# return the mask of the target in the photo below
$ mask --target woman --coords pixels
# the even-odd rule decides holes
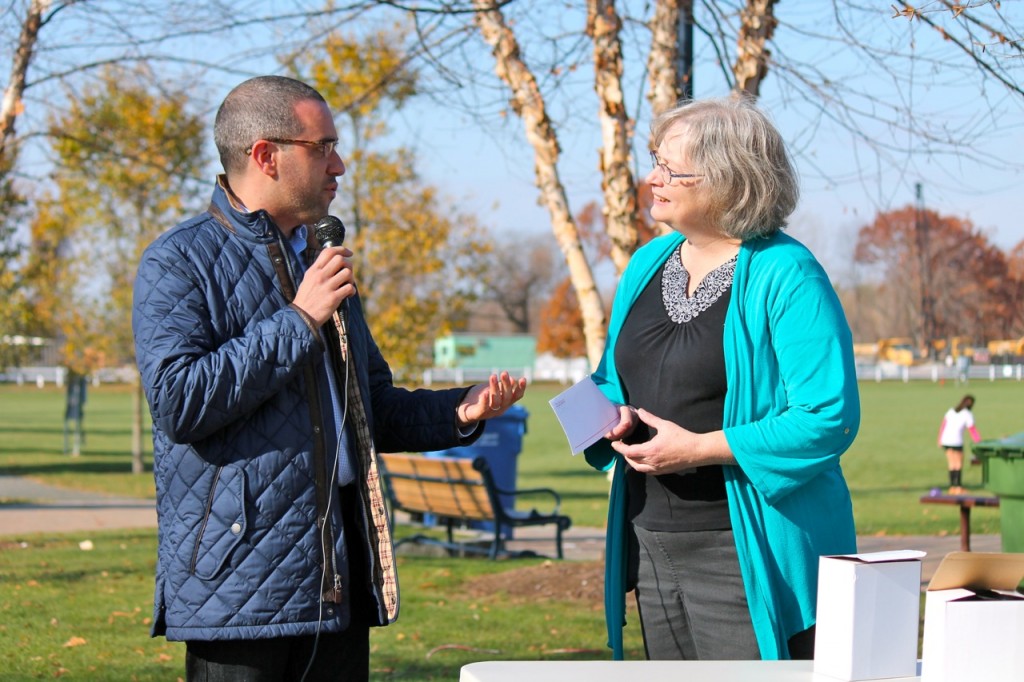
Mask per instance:
[[[606,614],[614,656],[621,659],[624,592],[635,587],[647,656],[651,659],[779,659],[812,657],[818,556],[857,551],[850,496],[838,460],[856,436],[860,415],[850,330],[828,277],[807,249],[781,232],[798,199],[797,179],[778,131],[748,98],[694,101],[662,114],[653,124],[653,169],[647,177],[654,199],[650,216],[675,230],[637,250],[620,281],[612,310],[606,350],[594,379],[610,399],[620,405],[620,423],[586,453],[589,463],[602,471],[614,467],[606,556]]]
[[[962,471],[964,455],[964,431],[969,432],[975,444],[980,441],[980,434],[975,425],[972,410],[975,400],[972,395],[965,395],[955,408],[950,408],[945,414],[939,430],[938,441],[940,447],[944,448],[946,454],[950,485],[949,494],[961,494],[965,491],[962,486]]]

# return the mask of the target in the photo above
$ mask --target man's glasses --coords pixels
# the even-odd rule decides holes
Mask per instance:
[[[668,185],[673,185],[673,180],[682,179],[686,179],[703,177],[704,175],[688,173],[678,173],[673,171],[664,163],[659,160],[655,151],[651,150],[650,154],[653,167],[658,170],[662,181]]]
[[[305,140],[277,138],[262,138],[268,141],[276,144],[295,145],[300,145],[305,146],[316,151],[321,158],[327,158],[335,149],[338,143],[338,140],[309,141]],[[246,151],[247,157],[252,151],[251,145]]]

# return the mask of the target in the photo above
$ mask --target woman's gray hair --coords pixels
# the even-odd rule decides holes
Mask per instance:
[[[295,115],[295,107],[300,101],[311,100],[325,102],[324,98],[313,88],[297,80],[281,76],[260,76],[245,81],[234,88],[223,101],[216,115],[214,127],[214,139],[223,168],[229,176],[243,170],[247,161],[247,151],[257,140],[272,138],[294,138],[302,133],[302,125]]]
[[[669,136],[679,136],[679,152],[694,166],[686,171],[703,175],[704,191],[708,192],[710,216],[726,236],[743,240],[770,235],[786,226],[788,218],[795,208],[799,197],[798,180],[781,135],[766,115],[755,104],[751,96],[734,94],[728,97],[697,100],[684,103],[659,115],[652,123],[652,138],[655,149]]]

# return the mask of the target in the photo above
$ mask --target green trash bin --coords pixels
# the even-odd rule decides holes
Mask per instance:
[[[1002,546],[1004,552],[1024,552],[1024,433],[1020,433],[998,440],[988,440],[979,442],[973,446],[972,453],[981,460],[983,467],[983,483],[987,490],[998,496],[1000,501],[1000,511]]]

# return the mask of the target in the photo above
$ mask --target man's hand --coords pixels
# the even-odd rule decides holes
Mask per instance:
[[[337,311],[343,300],[355,294],[354,278],[349,258],[354,253],[346,247],[324,248],[314,262],[305,273],[297,291],[293,304],[311,317],[319,325],[323,325]]]
[[[479,384],[472,387],[457,408],[457,421],[459,428],[464,427],[479,421],[500,416],[513,404],[525,395],[527,380],[523,377],[515,381],[507,371],[503,371],[499,376],[491,375],[487,384]]]

